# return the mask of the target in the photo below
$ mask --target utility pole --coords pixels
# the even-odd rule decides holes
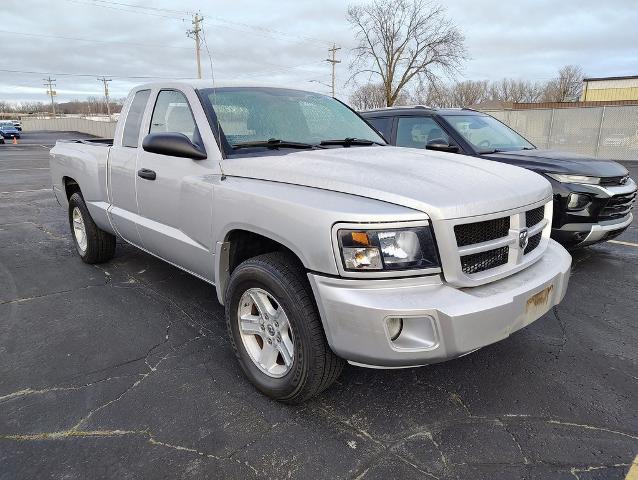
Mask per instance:
[[[336,52],[342,48],[340,47],[336,47],[336,44],[333,44],[333,47],[327,50],[331,53],[331,58],[325,60],[328,62],[332,64],[332,79],[331,83],[332,91],[332,95],[334,98],[335,94],[335,66],[337,63],[341,63],[341,61],[340,60],[336,60]]]
[[[108,85],[108,82],[112,82],[112,79],[108,79],[105,77],[100,77],[96,80],[103,82],[104,86],[105,102],[106,100],[107,112],[110,120],[111,117],[110,104]]]
[[[197,78],[200,79],[202,78],[201,73],[201,69],[200,50],[201,44],[200,39],[201,27],[200,25],[204,18],[200,16],[199,13],[195,13],[192,22],[193,26],[192,30],[187,31],[187,37],[194,38],[195,42],[196,53],[197,71]]]
[[[55,84],[56,79],[52,79],[50,77],[43,79],[45,83],[43,84],[48,87],[47,94],[51,99],[52,113],[55,119],[56,115],[54,100],[54,96],[58,93],[52,88],[56,85]]]

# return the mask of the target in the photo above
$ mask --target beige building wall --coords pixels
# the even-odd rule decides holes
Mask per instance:
[[[580,101],[604,101],[627,100],[638,100],[638,78],[626,78],[622,79],[600,79],[584,80],[583,91]]]

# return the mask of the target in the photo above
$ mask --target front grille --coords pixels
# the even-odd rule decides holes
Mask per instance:
[[[542,232],[539,232],[529,238],[528,244],[524,251],[525,255],[529,253],[535,249],[539,246],[541,240]]]
[[[526,227],[529,228],[539,223],[543,220],[545,211],[544,213],[545,206],[543,205],[534,209],[533,209],[526,212]]]
[[[466,274],[471,274],[480,272],[506,264],[508,260],[509,248],[507,246],[483,252],[462,256],[461,259],[462,271]]]
[[[459,225],[454,227],[458,247],[480,243],[504,237],[508,235],[510,226],[510,216],[497,219]]]
[[[611,197],[605,207],[601,211],[599,215],[600,219],[607,220],[621,218],[627,215],[633,207],[633,203],[636,197],[636,192],[625,194]]]

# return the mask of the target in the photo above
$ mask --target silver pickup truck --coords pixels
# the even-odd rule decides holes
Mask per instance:
[[[55,196],[68,213],[72,235],[80,257],[87,263],[105,262],[113,256],[117,237],[216,286],[218,300],[225,306],[227,327],[234,351],[247,377],[265,394],[285,402],[300,402],[325,389],[337,378],[345,361],[364,367],[387,368],[420,366],[458,357],[500,340],[536,320],[564,298],[572,257],[549,237],[552,214],[552,191],[548,182],[535,173],[509,165],[445,153],[385,146],[381,136],[345,104],[324,95],[290,89],[215,86],[209,81],[145,84],[132,90],[125,104],[113,140],[59,141],[51,151],[51,171]]]

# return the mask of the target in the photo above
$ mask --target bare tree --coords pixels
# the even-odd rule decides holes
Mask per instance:
[[[540,100],[543,94],[544,86],[536,82],[506,78],[503,78],[502,80],[490,83],[488,98],[492,100],[497,100],[505,102],[513,102],[517,103],[524,102],[535,102]]]
[[[555,102],[560,102],[577,101],[582,91],[584,73],[581,67],[574,65],[566,65],[559,70],[558,77],[551,80],[546,84],[542,97],[542,101]]]
[[[478,81],[470,80],[465,80],[467,81],[458,82],[452,85],[450,89],[450,100],[452,106],[461,107],[468,107],[479,103],[487,99],[488,95],[489,83],[487,80]]]
[[[466,107],[477,104],[489,98],[489,82],[485,80],[476,81],[472,80],[468,80],[449,84],[445,84],[441,82],[430,82],[425,85],[420,85],[415,91],[414,96],[417,103],[440,108],[451,107]]]
[[[375,84],[371,83],[367,83],[356,88],[350,97],[350,102],[353,107],[358,110],[367,110],[386,106],[385,95],[385,91],[383,85],[379,83]]]
[[[435,80],[421,83],[417,86],[414,92],[415,103],[428,106],[444,108],[452,106],[450,87],[442,82]]]
[[[444,7],[422,0],[374,0],[371,4],[351,5],[348,9],[348,20],[355,30],[359,45],[354,49],[355,59],[350,67],[354,70],[353,77],[363,74],[368,74],[369,78],[378,77],[384,89],[385,103],[388,107],[394,105],[401,93],[413,81],[432,81],[441,73],[450,74],[456,72],[462,60],[466,59],[466,52],[463,35],[453,22],[447,18]]]
[[[382,83],[367,83],[356,88],[350,97],[350,103],[358,110],[366,110],[386,107],[386,102],[385,89]],[[407,105],[411,103],[411,96],[406,92],[401,92],[395,102],[395,105]]]

